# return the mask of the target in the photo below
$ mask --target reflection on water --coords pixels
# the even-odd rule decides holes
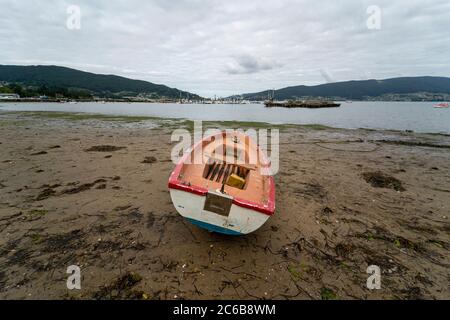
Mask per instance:
[[[0,103],[0,110],[84,112],[106,114],[138,116],[148,116],[168,118],[183,118],[195,120],[234,121],[245,121],[264,122],[280,124],[319,124],[344,128],[360,128],[406,130],[412,130],[417,132],[450,133],[450,109],[439,109],[433,108],[434,103],[422,102],[355,102],[351,103],[342,103],[341,108],[317,109],[300,109],[266,108],[260,104],[241,105],[161,104],[139,103],[79,103],[75,104],[63,103]]]

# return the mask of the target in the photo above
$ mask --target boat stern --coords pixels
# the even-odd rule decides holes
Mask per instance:
[[[243,235],[251,233],[258,229],[269,219],[270,215],[237,205],[232,197],[216,192],[209,192],[205,195],[201,195],[170,188],[170,193],[172,201],[179,214],[195,225],[212,232],[216,232],[229,235]]]

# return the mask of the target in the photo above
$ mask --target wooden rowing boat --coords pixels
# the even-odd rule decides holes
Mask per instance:
[[[194,224],[210,231],[233,235],[239,235],[248,234],[257,230],[275,213],[275,188],[273,176],[271,175],[270,164],[265,154],[249,136],[237,131],[224,131],[206,138],[196,144],[182,157],[169,178],[169,188],[172,201],[178,213]]]

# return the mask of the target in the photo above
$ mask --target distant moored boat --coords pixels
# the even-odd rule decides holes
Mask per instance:
[[[438,104],[437,104],[433,107],[438,108],[449,108],[449,104],[447,103],[440,103]]]
[[[340,107],[341,104],[333,102],[334,101],[322,101],[318,100],[300,101],[295,100],[283,101],[277,101],[269,100],[264,103],[266,107],[273,107],[296,108],[323,108]]]

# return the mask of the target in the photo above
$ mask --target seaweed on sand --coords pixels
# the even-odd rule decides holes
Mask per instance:
[[[73,250],[81,247],[84,242],[84,238],[85,234],[79,229],[76,229],[72,231],[64,234],[58,234],[47,236],[45,240],[42,241],[45,245],[43,249],[44,252],[60,252],[69,250]]]
[[[313,197],[311,198],[321,199],[325,198],[327,193],[326,192],[325,188],[321,185],[317,183],[313,182],[314,183],[299,183],[299,184],[294,187],[296,187],[293,192],[296,194],[300,194],[304,196]]]
[[[379,188],[387,188],[402,192],[406,190],[403,186],[401,181],[391,176],[385,174],[379,171],[375,172],[366,172],[362,174],[362,176],[366,182],[370,184],[372,187]]]
[[[142,163],[151,164],[157,162],[157,161],[156,157],[152,156],[146,156],[142,162]]]
[[[40,152],[36,152],[29,155],[33,156],[40,155],[44,155],[48,153],[45,151],[38,151]]]
[[[121,150],[127,148],[125,147],[121,147],[109,145],[101,145],[97,146],[93,146],[85,150],[87,152],[112,152]]]
[[[97,180],[91,183],[86,183],[76,187],[68,189],[62,191],[62,194],[74,194],[88,190],[98,184],[103,184],[107,181],[104,179],[97,179]]]
[[[53,189],[49,187],[50,188],[46,188],[39,193],[36,198],[36,201],[40,201],[48,198],[56,193]]]
[[[325,288],[322,288],[320,293],[321,295],[321,299],[324,300],[334,300],[338,299],[337,294],[331,289],[327,288],[323,287]]]
[[[133,287],[140,282],[142,278],[139,274],[135,273],[126,273],[111,284],[106,286],[101,287],[100,290],[94,293],[93,296],[94,299],[103,300],[107,299],[110,300],[135,299],[144,299],[144,292],[140,291],[133,290]]]

